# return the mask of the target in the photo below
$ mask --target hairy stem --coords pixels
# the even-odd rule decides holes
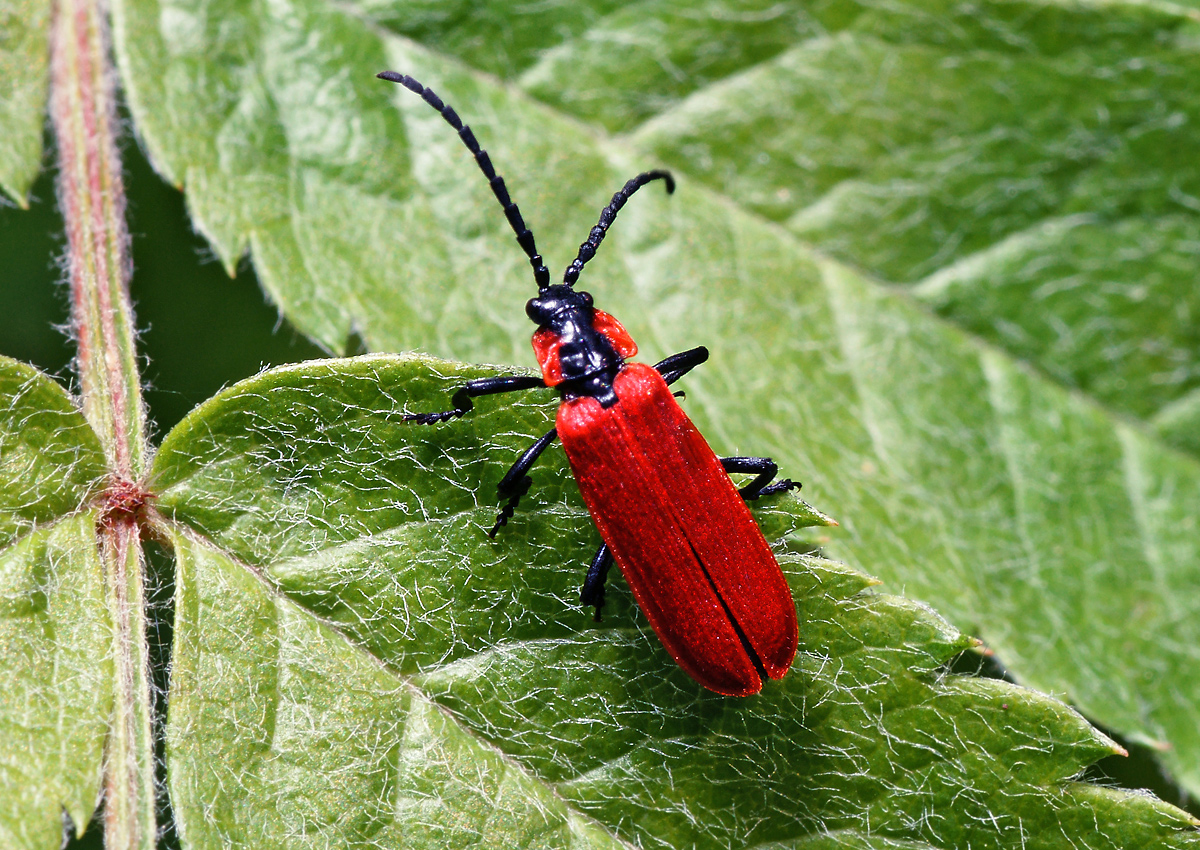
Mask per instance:
[[[104,0],[57,0],[51,31],[51,116],[59,154],[58,194],[67,232],[72,324],[78,347],[77,363],[83,411],[105,448],[111,480],[97,529],[114,639],[115,702],[106,750],[104,784],[105,835],[107,848],[154,848],[156,838],[154,776],[143,586],[144,562],[139,540],[138,511],[129,509],[129,498],[146,466],[145,416],[136,361],[134,322],[127,286],[130,273],[129,244],[117,138],[118,125]]]
[[[130,480],[139,478],[146,462],[145,419],[136,361],[133,315],[127,288],[130,269],[128,232],[125,221],[125,199],[117,142],[117,124],[105,13],[100,0],[62,0],[56,5],[52,36],[52,116],[59,153],[59,198],[66,226],[71,294],[72,326],[78,345],[77,363],[85,416],[100,435],[114,475]]]
[[[114,671],[115,680],[113,715],[105,754],[104,777],[104,805],[105,845],[108,850],[154,850],[157,836],[155,812],[154,763],[149,694],[148,652],[145,634],[143,578],[145,562],[137,524],[130,520],[113,522],[101,535],[101,555],[106,573],[106,602],[113,617],[115,648]]]

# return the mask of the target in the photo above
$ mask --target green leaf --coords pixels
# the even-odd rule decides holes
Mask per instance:
[[[32,367],[0,356],[0,463],[0,543],[10,545],[37,528],[76,511],[99,492],[106,469],[99,442],[72,399],[59,385]]]
[[[941,3],[705,4],[706,14],[731,21],[715,29],[675,2],[559,7],[373,2],[348,10],[308,1],[169,11],[152,0],[116,3],[116,45],[134,117],[156,165],[186,191],[192,215],[230,269],[248,246],[263,283],[290,320],[334,351],[359,338],[374,350],[421,348],[469,361],[530,363],[520,305],[533,292],[527,266],[477,168],[447,125],[412,93],[372,79],[384,67],[410,72],[438,90],[476,130],[538,235],[540,251],[560,263],[571,257],[611,192],[634,172],[667,163],[681,180],[672,200],[650,186],[627,207],[582,280],[628,326],[648,361],[703,342],[714,358],[688,379],[689,409],[720,453],[770,454],[842,523],[824,550],[873,572],[989,641],[1018,680],[1066,696],[1107,727],[1155,746],[1186,787],[1200,789],[1200,679],[1190,647],[1200,642],[1196,578],[1200,465],[1091,402],[1155,417],[1161,433],[1183,444],[1197,361],[1188,268],[1193,190],[1195,21],[1181,8],[1147,4]],[[224,495],[189,508],[192,523],[253,564],[249,548],[263,534],[297,557],[313,540],[307,512],[350,534],[361,519],[327,511],[326,493],[289,507],[283,526],[240,510],[239,477]],[[1042,369],[1096,394],[1091,400],[1063,390],[912,303],[922,295],[964,326],[1039,361]],[[398,508],[379,480],[379,512],[422,514],[431,495],[416,491]],[[576,548],[563,526],[551,526],[545,564]],[[488,492],[505,465],[497,463],[455,502],[477,510],[467,493]],[[1088,301],[1053,296],[1061,280],[1105,293]],[[464,631],[462,648],[478,652],[492,637]],[[312,591],[323,607],[338,608],[337,593]],[[302,483],[312,474],[298,453],[292,474]],[[899,295],[876,278],[909,284]]]
[[[1194,391],[1163,408],[1151,421],[1156,432],[1166,441],[1196,455],[1200,455],[1200,391]]]
[[[912,284],[939,312],[1115,409],[1144,418],[1200,386],[1195,286],[1196,212],[1200,207],[1200,170],[1190,153],[1200,141],[1200,103],[1194,82],[1200,63],[1195,15],[1179,7],[1138,4],[991,2],[967,5],[939,0],[873,7],[851,3],[818,4],[810,19],[825,37],[812,37],[651,117],[640,126],[624,121],[635,146],[645,148],[831,254],[887,280]],[[587,51],[573,51],[564,61],[585,61],[586,69],[552,76],[553,100],[579,113],[577,87],[594,81]],[[613,81],[618,104],[642,97],[644,76]],[[653,56],[678,38],[669,23],[642,51]],[[659,13],[638,23],[643,33],[670,19]]]
[[[1200,367],[1194,356],[1200,345],[1200,292],[1189,282],[1199,256],[1200,223],[1192,214],[1107,220],[1090,214],[1055,219],[1015,235],[927,277],[913,293],[972,331],[1001,343],[1010,353],[1038,364],[1057,380],[1142,418],[1168,418],[1162,414],[1193,394]],[[1159,429],[1174,444],[1192,449],[1185,432],[1177,438]]]
[[[45,0],[1,0],[0,5],[0,129],[0,188],[22,207],[27,207],[29,192],[41,168],[43,131],[48,83],[48,44],[51,4]]]
[[[95,537],[96,512],[80,509],[95,493],[103,462],[98,441],[66,394],[57,384],[28,366],[0,357],[0,495],[0,646],[4,663],[0,667],[0,795],[0,846],[16,848],[58,848],[62,842],[64,810],[79,832],[87,825],[99,799],[103,750],[112,702],[112,629],[104,603],[104,589]]]
[[[284,367],[237,384],[199,408],[166,437],[154,466],[180,565],[168,756],[173,804],[186,842],[277,841],[303,832],[302,847],[357,842],[404,847],[415,834],[437,847],[465,840],[519,846],[632,845],[716,847],[778,841],[821,847],[838,835],[843,846],[1009,847],[1032,835],[1045,847],[1166,847],[1200,844],[1190,817],[1154,799],[1070,782],[1082,767],[1119,749],[1059,701],[1003,682],[946,675],[941,664],[973,643],[920,604],[869,592],[870,579],[830,561],[784,553],[802,624],[800,652],[792,672],[753,699],[730,699],[706,692],[675,667],[619,583],[599,625],[573,600],[595,537],[559,452],[537,468],[538,486],[495,542],[486,537],[497,507],[489,497],[509,458],[548,426],[550,393],[515,403],[483,398],[473,416],[433,429],[402,421],[405,411],[435,409],[462,380],[495,372],[419,358],[373,356]],[[781,500],[796,533],[824,520],[792,499]]]
[[[332,628],[273,590],[245,566],[179,528],[171,535],[179,569],[170,712],[167,741],[171,795],[178,831],[186,846],[213,846],[229,842],[300,846],[461,847],[485,834],[490,842],[518,847],[544,846],[550,837],[598,838],[598,830],[534,780],[463,729],[422,694]]]
[[[0,552],[0,639],[4,662],[0,667],[0,693],[4,694],[0,723],[0,840],[8,848],[52,850],[62,845],[65,811],[78,833],[84,831],[100,799],[102,762],[113,700],[112,629],[104,603],[103,582],[95,540],[96,513],[88,511],[38,529]]]

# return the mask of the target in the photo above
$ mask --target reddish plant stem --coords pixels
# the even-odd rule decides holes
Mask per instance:
[[[58,195],[67,233],[72,327],[78,346],[77,364],[83,413],[100,438],[107,457],[110,480],[97,524],[98,544],[105,577],[106,602],[113,627],[113,713],[105,753],[103,792],[106,848],[151,850],[156,840],[154,774],[143,584],[144,562],[140,546],[139,513],[123,507],[146,469],[145,416],[137,367],[133,313],[127,288],[131,269],[117,134],[117,115],[104,0],[56,0],[51,33],[51,117],[59,153]]]
[[[106,850],[152,850],[156,844],[157,830],[155,809],[153,748],[150,724],[148,658],[144,627],[143,560],[138,525],[127,516],[102,529],[100,537],[102,561],[106,572],[106,603],[113,615],[114,635],[114,701],[111,730],[106,745],[104,769],[104,821]]]
[[[98,0],[59,0],[52,31],[51,110],[59,152],[59,198],[66,224],[73,327],[78,346],[77,364],[84,412],[102,439],[114,477],[135,481],[142,473],[145,460],[144,414],[135,359],[133,314],[127,287],[130,270],[124,193],[116,135],[117,123],[105,14]]]

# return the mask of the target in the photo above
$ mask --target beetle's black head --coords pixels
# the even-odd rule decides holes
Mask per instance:
[[[594,327],[593,297],[585,291],[576,291],[569,285],[548,286],[527,303],[527,314],[541,329],[550,331],[555,339],[554,356],[560,379],[557,385],[564,398],[587,397],[595,398],[606,409],[618,401],[613,388],[613,381],[624,360],[607,337]],[[535,348],[539,345],[535,333]]]
[[[593,307],[593,299],[590,293],[583,291],[575,291],[571,286],[559,284],[547,287],[539,292],[538,296],[527,301],[526,312],[530,319],[540,327],[549,328],[561,331],[562,325],[567,322],[578,322],[580,318],[586,317],[589,325]]]

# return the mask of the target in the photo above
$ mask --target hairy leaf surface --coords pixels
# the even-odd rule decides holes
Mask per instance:
[[[65,392],[44,374],[7,358],[0,358],[0,641],[0,801],[0,846],[32,850],[54,850],[62,843],[64,811],[80,833],[86,827],[99,800],[103,750],[112,702],[112,629],[105,606],[103,583],[95,539],[96,512],[85,507],[97,488],[104,463],[97,438]]]
[[[1079,784],[1070,777],[1116,747],[1061,702],[1006,683],[947,675],[939,665],[973,643],[919,603],[871,592],[872,579],[832,562],[788,552],[820,540],[824,518],[793,497],[781,498],[770,515],[771,530],[790,532],[781,557],[799,605],[802,648],[791,673],[755,698],[731,699],[706,692],[675,666],[617,580],[600,624],[578,607],[577,590],[596,538],[559,452],[534,472],[539,485],[495,542],[486,536],[498,506],[492,495],[509,458],[548,426],[549,392],[517,403],[484,398],[473,416],[433,429],[402,422],[403,412],[435,409],[462,380],[496,372],[414,357],[375,356],[283,367],[230,388],[196,411],[168,436],[155,461],[161,509],[172,518],[180,566],[169,758],[175,809],[186,838],[306,835],[298,847],[369,842],[391,847],[456,838],[526,846],[720,847],[786,840],[801,846],[848,846],[1009,847],[1035,835],[1040,847],[1191,846],[1199,840],[1188,816],[1151,798]]]

